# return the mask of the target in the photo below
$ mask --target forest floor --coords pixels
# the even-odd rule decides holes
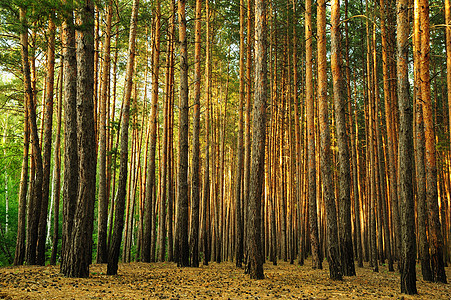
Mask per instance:
[[[117,276],[106,276],[106,265],[93,264],[90,269],[90,277],[85,279],[66,278],[59,273],[59,266],[48,266],[42,267],[32,266],[6,267],[0,268],[0,299],[435,299],[451,299],[451,284],[442,284],[425,282],[421,279],[417,280],[418,295],[412,296],[401,294],[399,276],[398,272],[388,272],[387,266],[381,266],[377,274],[366,264],[364,268],[356,268],[357,276],[345,277],[343,281],[333,281],[328,278],[328,267],[326,262],[322,270],[312,270],[311,261],[307,260],[304,266],[282,262],[275,266],[270,263],[264,264],[265,280],[250,280],[248,275],[244,274],[243,269],[237,269],[233,262],[214,263],[196,268],[179,268],[173,263],[140,263],[120,264]],[[451,266],[446,269],[448,280],[451,280]],[[417,278],[422,277],[417,272]]]

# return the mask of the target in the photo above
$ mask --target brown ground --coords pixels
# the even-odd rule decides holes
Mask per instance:
[[[122,299],[377,299],[451,299],[451,284],[426,283],[422,279],[417,280],[418,296],[408,296],[399,293],[399,275],[394,272],[388,272],[386,266],[380,266],[380,273],[373,273],[370,267],[357,268],[357,276],[347,277],[342,281],[332,281],[328,279],[327,263],[323,270],[312,270],[310,260],[303,267],[282,262],[277,266],[265,264],[265,280],[252,280],[230,262],[218,264],[214,263],[198,268],[178,268],[172,263],[156,263],[150,264],[142,263],[120,264],[118,276],[106,276],[106,265],[91,265],[91,276],[87,279],[66,278],[59,274],[59,267],[50,266],[44,267],[29,266],[0,268],[0,299],[95,299],[113,298]],[[447,268],[447,277],[451,280],[451,268]]]

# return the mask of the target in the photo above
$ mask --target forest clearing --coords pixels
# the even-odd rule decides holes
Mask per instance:
[[[53,298],[268,298],[332,299],[353,298],[450,299],[451,228],[451,0],[5,0],[0,0],[0,297]]]
[[[304,266],[282,262],[275,266],[270,263],[265,264],[265,280],[252,280],[231,262],[214,263],[196,268],[177,268],[174,263],[139,263],[119,264],[118,276],[106,276],[106,265],[92,264],[89,278],[81,279],[68,278],[60,274],[58,266],[29,266],[0,268],[0,299],[233,299],[313,299],[437,299],[451,299],[451,288],[449,284],[435,283],[418,280],[418,295],[412,296],[399,293],[398,273],[388,271],[387,266],[380,266],[380,273],[374,273],[370,267],[358,268],[356,276],[345,277],[343,281],[332,281],[328,279],[327,268],[320,270],[312,270],[309,259]],[[447,268],[447,276],[451,276],[450,268]]]

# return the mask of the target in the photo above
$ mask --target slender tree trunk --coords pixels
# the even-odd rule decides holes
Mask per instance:
[[[247,259],[248,253],[247,245],[248,237],[247,239],[249,199],[249,185],[250,179],[251,157],[251,111],[252,109],[251,104],[252,88],[251,71],[253,58],[252,56],[253,28],[253,0],[247,0],[247,30],[246,65],[246,79],[247,77],[246,94],[245,119],[244,154],[244,179],[243,177],[244,185],[243,195],[244,217],[244,238],[245,260]]]
[[[179,109],[180,113],[179,118],[179,139],[178,182],[177,211],[177,233],[178,251],[179,257],[176,257],[177,263],[179,267],[185,267],[189,266],[188,226],[188,174],[188,133],[189,129],[188,112],[189,108],[188,97],[188,64],[187,47],[186,24],[186,13],[185,8],[186,4],[186,0],[180,0],[178,3],[179,25],[180,59],[180,88]]]
[[[261,204],[263,192],[265,156],[266,126],[267,71],[266,60],[266,4],[264,0],[255,0],[255,66],[255,96],[253,114],[253,124],[252,155],[251,170],[249,186],[249,212],[248,225],[249,229],[248,233],[249,269],[250,279],[264,279],[263,266],[263,251],[261,241]]]
[[[173,164],[172,153],[172,130],[173,108],[173,98],[174,66],[173,44],[175,27],[174,25],[175,11],[175,5],[173,0],[171,0],[170,5],[169,32],[169,37],[167,43],[167,53],[166,86],[165,90],[166,94],[166,99],[165,104],[167,105],[166,114],[167,127],[165,127],[167,138],[167,176],[168,208],[167,218],[168,234],[168,261],[173,261],[173,194],[173,175],[172,168]]]
[[[320,259],[320,248],[318,234],[317,207],[316,186],[316,171],[314,121],[314,105],[313,82],[313,58],[312,54],[313,36],[311,0],[306,0],[305,5],[306,9],[305,14],[305,29],[306,51],[306,86],[307,124],[308,146],[308,199],[309,207],[308,211],[309,215],[310,237],[312,256],[312,265],[314,269],[322,269],[322,262]]]
[[[40,207],[42,198],[42,191],[43,169],[41,151],[39,143],[38,129],[36,122],[36,112],[34,100],[35,99],[32,87],[30,73],[30,66],[28,58],[28,26],[25,9],[21,8],[20,11],[20,20],[23,26],[20,36],[22,63],[22,68],[24,76],[24,83],[29,120],[32,147],[34,164],[34,170],[33,189],[31,192],[32,197],[29,201],[29,211],[32,214],[28,214],[26,256],[26,263],[32,265],[36,263],[36,248]]]
[[[412,180],[413,172],[413,156],[412,113],[409,101],[408,60],[408,41],[409,31],[408,4],[406,0],[398,0],[397,5],[397,39],[398,95],[400,117],[399,130],[399,144],[398,153],[399,175],[399,194],[402,206],[401,211],[401,231],[402,242],[401,265],[401,292],[408,294],[417,294],[416,283],[415,261],[416,255],[415,220],[414,205],[414,197]]]
[[[203,181],[203,214],[202,218],[203,222],[202,229],[203,257],[203,265],[207,265],[210,258],[209,235],[210,234],[209,227],[209,214],[210,210],[209,206],[210,196],[210,124],[210,105],[211,81],[210,40],[210,17],[209,0],[206,0],[206,58],[205,63],[206,69],[205,73],[206,87],[205,86],[206,94],[206,111],[205,124],[206,130],[205,139],[206,137],[205,146],[205,163]]]
[[[133,3],[130,25],[128,52],[128,56],[125,81],[123,105],[122,109],[121,136],[120,165],[120,170],[118,184],[118,189],[116,197],[115,219],[112,238],[108,254],[108,258],[107,275],[116,275],[117,273],[120,250],[122,239],[122,233],[124,225],[124,212],[126,192],[127,176],[128,146],[128,138],[130,111],[130,102],[133,83],[133,76],[135,61],[135,51],[138,9],[139,5],[139,0],[134,0]]]
[[[103,46],[103,59],[102,70],[100,103],[99,130],[99,146],[98,153],[99,157],[98,162],[99,181],[98,202],[98,231],[97,254],[96,259],[97,263],[106,263],[108,259],[107,236],[108,205],[109,199],[108,195],[107,174],[106,162],[107,144],[107,129],[106,125],[107,115],[107,102],[109,102],[110,57],[111,35],[113,8],[112,0],[107,3],[106,19],[105,40]]]
[[[237,267],[241,268],[244,254],[244,236],[243,211],[244,207],[242,193],[243,195],[242,184],[243,180],[242,176],[243,172],[244,149],[243,132],[243,113],[245,90],[245,57],[244,31],[245,23],[245,13],[244,0],[240,0],[240,53],[239,68],[240,83],[239,90],[240,94],[239,111],[238,137],[237,162],[235,189],[235,222],[236,226],[235,237],[235,259]]]
[[[391,207],[397,202],[397,193],[396,170],[396,160],[394,152],[392,125],[392,116],[393,112],[390,108],[391,99],[390,86],[389,58],[388,54],[389,51],[387,43],[387,31],[385,23],[386,19],[385,8],[385,0],[380,0],[381,22],[381,28],[382,50],[383,82],[385,114],[385,119],[387,131],[387,141],[388,163],[387,165],[389,186],[389,198],[391,201]],[[389,271],[393,271],[393,267],[389,260]],[[391,258],[391,247],[388,247],[387,251],[389,252]],[[396,225],[391,228],[396,230]]]
[[[48,35],[47,58],[47,67],[46,90],[45,99],[44,122],[44,135],[42,143],[43,173],[42,200],[40,209],[39,220],[36,263],[39,265],[45,265],[45,252],[48,206],[49,203],[50,187],[51,154],[52,142],[53,110],[54,71],[55,57],[55,25],[53,21],[53,14],[49,16]]]
[[[22,168],[21,175],[18,200],[19,204],[18,215],[18,226],[15,253],[14,264],[15,266],[23,264],[25,257],[25,249],[26,227],[26,217],[28,178],[28,173],[29,165],[28,167],[29,145],[30,129],[29,122],[27,102],[27,97],[29,96],[26,92],[24,99],[24,132]]]
[[[57,88],[58,92],[57,93],[58,104],[57,105],[57,125],[55,145],[54,156],[53,188],[54,209],[53,230],[52,247],[52,251],[50,261],[51,266],[56,264],[58,252],[59,228],[59,221],[61,182],[61,132],[62,110],[62,93],[63,73],[61,68],[60,74],[58,79]]]
[[[201,181],[199,177],[200,175],[200,143],[199,139],[200,133],[200,117],[201,75],[201,29],[202,7],[202,0],[196,0],[196,10],[195,33],[195,80],[194,102],[193,125],[193,148],[192,167],[191,212],[190,249],[191,267],[199,267],[199,213],[200,191],[200,185]]]
[[[327,70],[326,47],[326,4],[325,0],[319,0],[317,8],[317,25],[318,47],[318,99],[319,121],[321,140],[320,162],[321,168],[321,174],[323,182],[324,194],[327,218],[327,260],[329,264],[329,275],[331,279],[338,280],[342,280],[342,270],[340,265],[337,220],[337,214],[335,202],[334,187],[331,169],[331,159],[332,155],[331,150],[328,110],[327,89]],[[333,2],[337,5],[339,3]]]

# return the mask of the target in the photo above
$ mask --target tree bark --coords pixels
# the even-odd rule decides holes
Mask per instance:
[[[63,213],[62,236],[61,263],[60,271],[64,274],[68,274],[69,262],[69,253],[73,241],[71,239],[78,193],[78,188],[79,176],[78,172],[79,168],[78,162],[77,115],[76,109],[77,105],[76,99],[77,89],[77,66],[75,42],[75,29],[73,21],[73,12],[70,11],[63,24],[62,41],[64,85],[64,110],[65,114],[64,159],[63,192]],[[69,0],[65,3],[72,6],[72,0]]]
[[[72,233],[71,238],[73,242],[71,246],[68,259],[67,269],[64,274],[69,277],[89,277],[89,267],[92,257],[91,251],[95,197],[96,164],[94,110],[93,90],[94,44],[94,5],[92,1],[88,0],[84,4],[79,14],[80,20],[80,25],[77,36],[77,131],[79,158],[79,178],[78,195],[77,199]]]
[[[179,25],[180,59],[180,86],[179,109],[179,138],[178,181],[177,212],[177,233],[178,251],[179,257],[176,257],[178,267],[185,267],[189,266],[188,226],[188,150],[188,133],[189,129],[188,112],[189,108],[188,97],[188,66],[187,47],[186,24],[186,13],[185,8],[186,4],[186,0],[180,0],[178,3]]]
[[[322,269],[322,262],[320,259],[320,249],[318,233],[316,185],[315,133],[314,120],[315,117],[314,110],[313,79],[313,58],[312,54],[313,36],[311,0],[307,0],[305,3],[305,29],[306,51],[306,103],[307,109],[306,113],[307,117],[308,153],[308,203],[309,207],[308,211],[309,217],[310,235],[310,239],[312,255],[312,265],[314,269]]]
[[[108,206],[109,201],[108,192],[106,160],[107,146],[107,129],[106,125],[107,115],[107,102],[109,102],[109,96],[110,62],[111,35],[113,8],[112,0],[109,0],[106,10],[106,17],[105,40],[103,46],[103,60],[102,69],[100,105],[99,128],[99,146],[98,153],[99,157],[98,164],[99,180],[98,203],[98,238],[96,263],[106,263],[108,259],[107,236]]]
[[[235,261],[237,267],[241,268],[244,254],[244,248],[243,237],[244,233],[243,214],[244,205],[243,207],[242,186],[243,176],[244,156],[243,125],[244,121],[243,116],[243,112],[245,92],[245,57],[245,45],[244,41],[245,13],[244,0],[240,0],[240,39],[239,52],[240,50],[239,69],[240,82],[239,89],[240,96],[239,109],[238,140],[236,177],[235,188],[235,222],[236,226],[235,233]]]
[[[324,194],[324,200],[326,208],[327,220],[327,260],[329,264],[329,275],[331,279],[338,280],[342,280],[342,271],[340,261],[340,252],[338,240],[337,215],[335,200],[333,179],[331,171],[331,159],[332,155],[331,150],[328,110],[327,89],[327,70],[326,47],[326,4],[325,0],[319,0],[317,8],[317,25],[318,47],[318,105],[319,123],[321,135],[321,147],[320,156],[321,174],[323,182]],[[338,6],[337,1],[332,3]]]
[[[351,276],[355,275],[354,261],[352,240],[351,223],[350,175],[349,161],[348,135],[346,129],[346,106],[345,87],[342,76],[342,59],[340,42],[341,38],[341,34],[339,26],[340,20],[340,14],[339,9],[340,4],[339,0],[332,0],[331,17],[331,68],[332,68],[335,115],[338,152],[339,166],[339,209],[340,239],[341,265],[344,276]]]
[[[427,235],[427,225],[428,221],[427,216],[426,187],[425,151],[425,141],[424,128],[421,87],[420,74],[421,43],[420,32],[420,17],[419,0],[414,0],[414,32],[413,36],[414,78],[415,85],[414,88],[414,97],[415,101],[414,105],[415,125],[415,153],[416,183],[417,214],[418,218],[418,254],[421,264],[421,270],[424,281],[433,281],[430,262],[429,247]]]
[[[408,4],[406,0],[398,0],[397,5],[397,36],[398,98],[400,117],[399,122],[399,144],[398,153],[399,175],[398,179],[399,193],[402,206],[401,211],[401,231],[402,242],[401,265],[401,292],[408,294],[417,294],[415,265],[416,251],[414,199],[412,179],[413,155],[412,114],[409,97],[408,64],[408,41],[409,31]]]
[[[28,213],[26,256],[26,260],[27,264],[34,265],[36,262],[36,248],[40,208],[42,199],[43,169],[41,151],[39,143],[38,129],[36,122],[36,110],[34,101],[35,97],[33,92],[30,73],[30,66],[28,58],[28,25],[26,15],[26,9],[22,8],[20,10],[20,20],[22,24],[22,29],[20,36],[22,63],[22,69],[24,76],[24,81],[25,93],[27,101],[27,107],[30,125],[30,130],[34,164],[34,170],[33,189],[31,192],[32,197],[29,201],[29,215]]]
[[[251,170],[249,186],[249,214],[248,225],[249,229],[248,233],[249,269],[249,274],[251,279],[264,279],[263,266],[263,258],[261,238],[261,206],[264,178],[266,130],[266,106],[267,90],[266,41],[266,4],[264,0],[256,0],[255,5],[255,93],[253,113],[253,137],[252,141]]]
[[[423,109],[423,114],[425,130],[426,170],[426,197],[428,205],[429,224],[429,233],[431,248],[431,262],[433,281],[447,283],[443,257],[443,247],[444,245],[439,216],[437,181],[437,172],[434,123],[432,113],[432,105],[429,68],[430,64],[430,43],[429,0],[419,0],[420,9],[421,51],[421,65],[420,72],[422,101],[424,102]]]
[[[194,101],[193,124],[193,155],[192,159],[191,202],[190,253],[191,260],[190,265],[193,267],[199,267],[199,213],[200,191],[200,143],[199,139],[200,133],[200,99],[201,93],[200,89],[201,85],[201,29],[202,7],[202,0],[196,0],[196,10],[195,33],[195,82]]]

